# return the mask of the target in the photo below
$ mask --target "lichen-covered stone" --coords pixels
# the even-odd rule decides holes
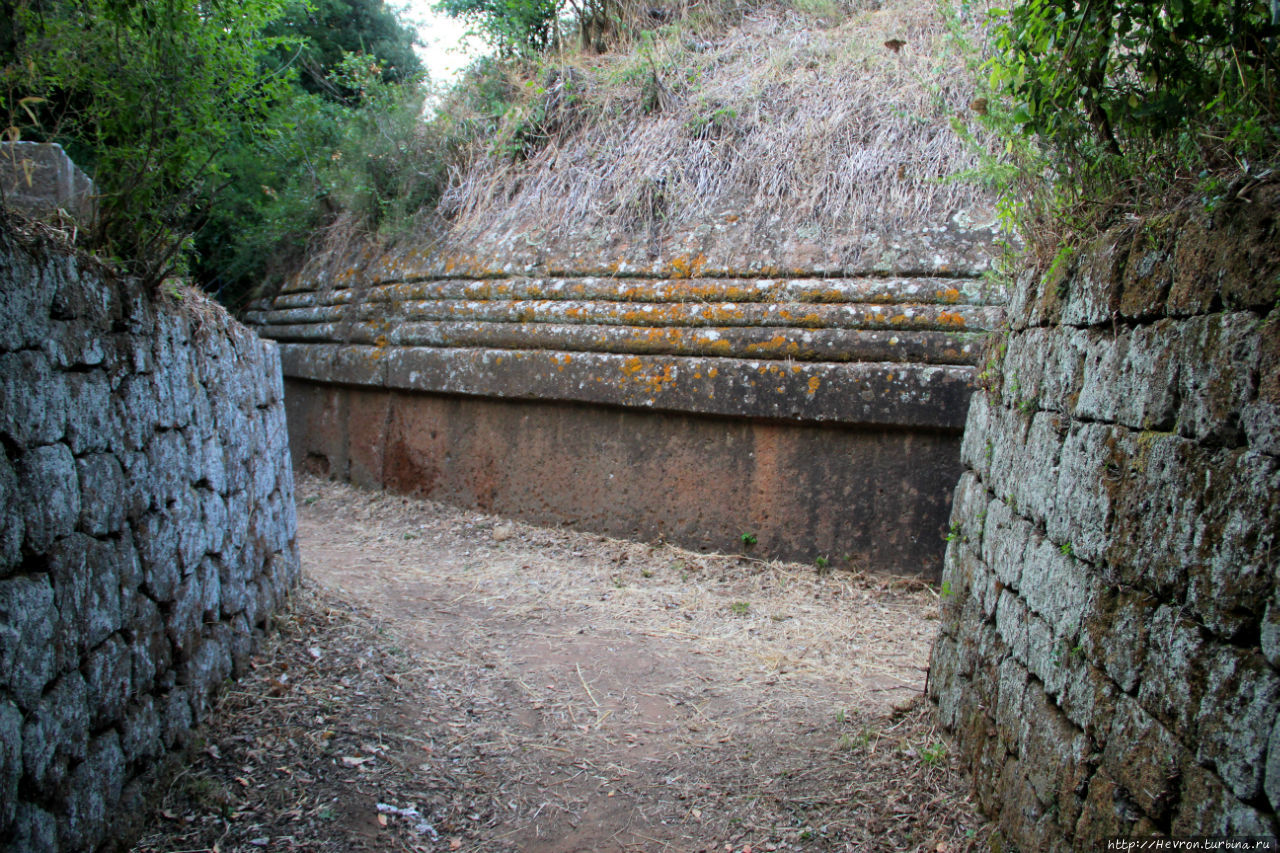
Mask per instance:
[[[1075,411],[1076,417],[1117,423],[1140,429],[1165,430],[1172,427],[1177,410],[1178,395],[1179,361],[1166,342],[1175,332],[1172,321],[1166,320],[1116,335],[1107,331],[1092,331],[1086,334],[1088,343]]]
[[[1232,445],[1238,444],[1242,437],[1241,414],[1254,392],[1254,373],[1258,362],[1259,320],[1255,314],[1243,312],[1191,318],[1182,324],[1180,345],[1177,351],[1179,366],[1178,392],[1181,403],[1178,414],[1178,429],[1181,434],[1204,442]]]
[[[1101,563],[1110,544],[1109,535],[1111,521],[1115,514],[1114,498],[1115,494],[1114,483],[1127,466],[1127,451],[1124,433],[1104,424],[1082,423],[1073,426],[1063,444],[1059,464],[1059,476],[1052,509],[1046,520],[1046,531],[1052,541],[1069,547],[1072,553],[1093,563]]]
[[[1275,321],[1277,189],[1268,189],[1269,206],[1245,205],[1209,218],[1193,213],[1174,218],[1173,227],[1143,226],[1116,251],[1101,242],[1058,269],[1049,285],[1023,275],[1011,302],[1027,324],[1013,323],[1005,355],[992,364],[985,380],[996,392],[974,395],[963,445],[966,473],[954,504],[952,531],[981,530],[981,552],[949,547],[943,577],[954,578],[959,600],[943,602],[937,678],[930,686],[944,724],[955,731],[984,809],[996,816],[1007,837],[1039,849],[1093,849],[1115,835],[1275,835],[1280,785],[1280,589],[1275,557],[1280,535],[1280,473],[1276,453],[1280,420],[1280,324]],[[992,630],[986,572],[1001,582],[994,618],[998,645],[978,640]],[[1067,773],[1072,781],[1050,793],[1053,772]],[[1056,714],[1067,722],[1061,737],[1049,737]],[[1073,750],[1062,746],[1073,732],[1088,740]],[[1028,807],[1027,787],[1046,811]],[[972,495],[995,494],[984,509]],[[1001,761],[1016,749],[1016,770]]]
[[[1183,771],[1195,759],[1162,724],[1142,709],[1140,705],[1127,697],[1121,697],[1107,737],[1107,743],[1101,759],[1101,766],[1124,789],[1127,796],[1147,815],[1160,820],[1165,819],[1177,801],[1178,783]]]
[[[1075,326],[1088,326],[1111,322],[1118,314],[1120,306],[1120,289],[1123,270],[1130,246],[1123,238],[1124,226],[1100,236],[1083,254],[1076,269],[1068,280],[1061,315],[1061,324]]]
[[[1280,710],[1280,677],[1255,654],[1230,647],[1216,647],[1207,657],[1205,663],[1205,689],[1196,720],[1197,743],[1196,756],[1201,763],[1214,766],[1220,778],[1237,798],[1248,801],[1259,797],[1263,787],[1266,753],[1272,724]]]

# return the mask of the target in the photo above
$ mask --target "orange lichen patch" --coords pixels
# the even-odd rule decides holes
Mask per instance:
[[[944,301],[951,303],[955,303],[959,301],[961,294],[959,290],[955,288],[947,288],[942,294]]]
[[[816,393],[821,383],[820,377],[813,376],[808,380],[807,387],[807,393],[811,396]]]
[[[907,322],[911,319],[907,315],[903,314],[897,314],[891,318],[890,322],[895,325],[900,325]]]
[[[739,222],[740,216],[736,214],[729,214],[724,217],[725,222],[730,223],[734,223]]]
[[[694,256],[678,256],[671,261],[670,266],[673,278],[692,278],[697,276],[707,264],[707,257],[701,253]]]
[[[967,324],[963,315],[956,312],[943,311],[938,314],[938,323],[941,325],[947,325],[960,328],[964,328]]]
[[[711,367],[708,372],[708,377],[712,379],[716,378],[719,372],[717,367]]]
[[[374,345],[380,349],[388,346],[390,342],[386,334],[379,334],[374,340]]]
[[[793,374],[798,374],[802,372],[803,368],[799,365],[793,365],[791,369]]]
[[[621,369],[624,374],[627,378],[632,378],[642,371],[644,366],[642,359],[633,356],[624,360]]]

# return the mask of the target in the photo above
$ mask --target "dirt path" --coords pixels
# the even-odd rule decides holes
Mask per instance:
[[[937,597],[923,586],[733,556],[705,555],[544,528],[304,478],[299,481],[300,538],[308,584],[279,640],[262,656],[253,677],[231,694],[207,734],[211,744],[161,805],[152,832],[136,850],[353,849],[575,851],[964,850],[984,836],[921,695]]]

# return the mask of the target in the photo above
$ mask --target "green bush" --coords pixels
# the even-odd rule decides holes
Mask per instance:
[[[282,12],[282,0],[246,0],[206,3],[189,0],[80,0],[75,4],[17,0],[0,46],[0,90],[10,137],[62,142],[95,180],[100,199],[94,240],[99,249],[117,257],[149,281],[160,281],[177,267],[199,217],[199,202],[224,176],[218,160],[233,139],[261,139],[267,132],[272,106],[287,92],[288,79],[261,62],[264,53],[282,42],[261,37],[264,27]]]
[[[1099,212],[1167,203],[1174,190],[1202,190],[1225,174],[1257,172],[1263,161],[1274,160],[1280,143],[1280,102],[1277,88],[1280,3],[1262,0],[1029,0],[995,11],[988,71],[989,95],[974,104],[1007,140],[1001,166],[988,174],[1049,206],[1049,215],[1098,225]],[[1047,214],[1023,203],[1017,215],[1026,220]]]

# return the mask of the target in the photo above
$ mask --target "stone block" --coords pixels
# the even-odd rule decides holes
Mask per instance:
[[[1059,255],[1051,267],[1042,273],[1032,272],[1024,278],[1019,278],[1020,287],[1016,289],[1010,301],[1009,314],[1016,326],[1053,326],[1062,322],[1063,305],[1071,283],[1077,272],[1079,255]]]
[[[963,464],[977,473],[980,480],[986,481],[989,475],[990,453],[989,434],[996,404],[985,390],[977,389],[971,398],[961,444],[961,460]]]
[[[1063,444],[1059,465],[1059,478],[1052,510],[1046,519],[1046,532],[1051,540],[1063,546],[1069,546],[1073,555],[1093,563],[1101,563],[1111,541],[1108,534],[1115,511],[1116,486],[1127,467],[1128,452],[1125,431],[1101,424],[1083,423],[1073,425]]]
[[[1280,716],[1273,724],[1268,742],[1267,757],[1265,769],[1264,784],[1265,793],[1273,811],[1280,811]]]
[[[160,418],[156,388],[153,378],[149,375],[129,375],[122,379],[112,398],[113,437],[116,439],[116,451],[129,450],[135,451],[145,449],[159,423]]]
[[[1024,553],[1024,562],[1019,588],[1025,601],[1032,610],[1043,617],[1052,628],[1055,635],[1073,645],[1081,626],[1081,619],[1087,608],[1093,585],[1088,567],[1058,546],[1038,534],[1033,534]]]
[[[187,447],[181,433],[176,430],[162,430],[154,435],[146,447],[154,503],[161,508],[182,501],[190,484]]]
[[[1065,805],[1071,812],[1078,812],[1091,770],[1089,759],[1092,749],[1088,738],[1039,690],[1028,689],[1023,706],[1022,734],[1019,758],[1038,801],[1050,811],[1061,809]]]
[[[149,512],[134,524],[134,536],[143,573],[144,587],[149,595],[158,602],[166,602],[172,599],[181,575],[179,547],[180,530],[167,512]]]
[[[166,630],[177,661],[185,661],[194,653],[199,643],[202,620],[202,597],[197,575],[191,575],[184,579],[177,589],[166,617]]]
[[[1009,500],[1018,486],[1018,478],[1025,465],[1024,452],[1032,419],[1030,415],[1011,409],[995,408],[992,413],[987,438],[989,461],[983,478],[988,488],[999,497]],[[1019,511],[1015,504],[1015,512]]]
[[[1084,804],[1076,826],[1073,842],[1077,850],[1092,850],[1105,849],[1108,838],[1134,835],[1143,816],[1141,812],[1128,796],[1126,791],[1104,770],[1099,769],[1090,779]]]
[[[226,452],[221,441],[215,437],[210,437],[202,442],[200,450],[200,465],[201,478],[211,490],[219,495],[224,495],[227,490],[227,481],[225,457]]]
[[[1215,644],[1204,659],[1205,687],[1196,720],[1197,742],[1196,757],[1202,764],[1215,766],[1219,777],[1236,798],[1242,800],[1255,800],[1262,793],[1268,745],[1273,724],[1280,709],[1280,677],[1254,652]]]
[[[1060,659],[1062,669],[1061,690],[1057,697],[1057,703],[1067,717],[1089,737],[1098,743],[1103,741],[1115,711],[1115,706],[1120,694],[1114,683],[1085,656],[1077,653],[1074,647],[1066,651]]]
[[[1013,657],[1005,657],[999,664],[997,670],[997,692],[991,707],[994,717],[994,736],[1002,750],[1011,755],[1023,755],[1022,744],[1026,735],[1025,716],[1025,706],[1028,699],[1028,674],[1024,665]],[[1038,686],[1032,685],[1031,690],[1038,690]],[[991,666],[994,662],[985,664]]]
[[[125,493],[126,478],[119,462],[113,454],[93,453],[77,459],[76,466],[81,498],[78,528],[85,533],[94,536],[103,536],[120,531],[126,523],[127,502],[121,498]]]
[[[22,351],[0,355],[0,433],[13,445],[26,448],[60,441],[65,434],[69,405],[68,391],[64,374],[52,368],[47,358],[41,353],[33,351]]]
[[[1111,586],[1095,579],[1086,604],[1082,610],[1082,629],[1080,644],[1087,659],[1097,663],[1123,691],[1132,692],[1139,682],[1146,657],[1147,635],[1157,604],[1157,599],[1147,593],[1130,588]]]
[[[253,636],[252,625],[245,614],[241,612],[230,617],[228,621],[232,629],[230,645],[232,664],[232,677],[239,678],[247,671],[253,650]]]
[[[120,533],[113,543],[113,552],[110,558],[114,565],[113,571],[120,580],[121,611],[127,620],[133,614],[138,596],[143,594],[140,589],[143,582],[143,571],[131,530],[127,526]]]
[[[1275,580],[1275,555],[1280,542],[1280,460],[1262,453],[1217,451],[1204,466],[1204,477],[1184,490],[1201,499],[1195,525],[1197,560],[1189,565],[1186,603],[1189,609],[1217,634],[1229,638],[1256,630]]]
[[[1168,320],[1114,334],[1109,331],[1092,330],[1087,333],[1088,344],[1075,416],[1084,419],[1114,422],[1138,429],[1167,430],[1173,427],[1178,402],[1177,383],[1179,374],[1178,347],[1180,339],[1176,323]]]
[[[23,513],[16,512],[11,509],[21,506],[22,499],[16,474],[3,447],[0,447],[0,507],[4,507],[6,511],[0,512],[0,578],[5,577],[17,568],[21,560],[21,549],[25,526]]]
[[[1061,324],[1073,326],[1089,326],[1112,322],[1119,315],[1121,284],[1130,244],[1121,237],[1127,226],[1122,226],[1105,233],[1083,251],[1077,269],[1068,281],[1061,311]]]
[[[223,625],[211,626],[209,633],[186,664],[185,680],[191,685],[194,718],[197,723],[201,722],[208,713],[211,698],[219,686],[229,677],[232,671],[232,662],[229,643],[229,630]]]
[[[1069,642],[1056,637],[1050,625],[1043,619],[1028,610],[1026,630],[1027,642],[1025,655],[1022,659],[1031,673],[1041,680],[1045,693],[1056,699],[1065,688],[1070,670],[1072,647]]]
[[[103,365],[106,359],[108,350],[102,334],[104,330],[87,326],[83,320],[55,320],[50,323],[49,336],[43,343],[43,349],[48,354],[56,368],[62,370],[76,370]]]
[[[54,851],[58,849],[57,818],[53,815],[32,803],[23,801],[17,804],[11,839],[11,849],[18,851]]]
[[[1174,239],[1175,229],[1169,228],[1140,228],[1133,238],[1123,276],[1119,312],[1121,317],[1133,320],[1151,319],[1162,315],[1173,280]]]
[[[119,635],[113,635],[87,655],[81,669],[86,681],[88,702],[91,714],[90,724],[93,729],[99,730],[122,719],[126,704],[130,696],[132,681],[132,663],[129,647]]]
[[[223,553],[227,543],[228,513],[226,502],[217,492],[202,489],[199,493],[201,527],[207,535],[206,551],[217,554]]]
[[[77,667],[83,655],[122,627],[122,616],[120,608],[120,579],[115,573],[114,551],[110,545],[82,534],[73,534],[57,542],[49,551],[48,567],[53,586],[55,603],[58,613],[58,636],[56,643],[59,655],[59,668],[67,669]]]
[[[54,591],[46,576],[18,576],[0,581],[0,682],[9,688],[21,707],[29,711],[35,708],[45,687],[58,673],[54,642],[57,633],[58,613],[54,605]]]
[[[1234,446],[1243,442],[1242,411],[1254,394],[1254,377],[1259,359],[1259,321],[1253,313],[1242,312],[1195,317],[1182,322],[1177,351],[1179,365],[1178,394],[1181,402],[1178,413],[1178,432],[1201,442]]]
[[[1157,821],[1167,820],[1177,801],[1178,784],[1184,769],[1194,762],[1194,758],[1160,722],[1143,710],[1137,702],[1123,695],[1118,701],[1116,711],[1102,756],[1101,767],[1123,788],[1128,799],[1137,805],[1145,815]]]
[[[149,598],[141,596],[136,599],[134,616],[130,621],[132,635],[130,645],[133,692],[139,694],[151,691],[156,683],[157,677],[169,670],[172,663],[172,652],[166,635],[164,619],[158,606]]]
[[[1029,625],[1032,617],[1024,602],[1007,588],[1001,592],[997,605],[995,626],[997,634],[1007,646],[1010,652],[1017,660],[1026,665],[1030,650]]]
[[[945,635],[940,635],[936,640],[931,651],[927,689],[929,698],[936,703],[939,723],[946,730],[953,731],[957,724],[957,714],[960,697],[966,686],[959,672],[959,653],[957,641]],[[1280,765],[1280,754],[1279,752],[1276,764]],[[1279,774],[1276,781],[1280,784]],[[1280,775],[1280,766],[1277,771]]]
[[[1171,836],[1276,836],[1278,832],[1274,816],[1262,813],[1257,809],[1236,799],[1217,777],[1211,771],[1194,764],[1185,769],[1181,784],[1181,797],[1171,825]]]
[[[77,670],[64,674],[50,686],[33,712],[26,717],[22,736],[24,771],[38,792],[46,797],[56,796],[66,777],[68,763],[85,759],[89,738],[89,725],[90,715],[87,703],[87,689],[83,678]]]
[[[80,492],[75,460],[68,448],[63,443],[35,448],[20,456],[15,467],[18,481],[24,491],[20,502],[25,524],[24,541],[28,549],[34,552],[44,552],[58,537],[71,533],[78,523],[80,512]]]
[[[42,274],[42,264],[23,247],[18,246],[10,234],[0,235],[0,249],[6,261],[0,265],[0,352],[38,347],[48,337],[50,322],[50,307],[53,295],[53,279]]]
[[[1280,311],[1273,309],[1257,330],[1259,358],[1257,371],[1258,385],[1255,398],[1244,406],[1241,413],[1241,423],[1251,450],[1280,457]]]
[[[5,699],[0,699],[0,838],[9,829],[15,818],[18,799],[18,788],[23,769],[22,729],[23,715],[16,705]]]
[[[135,523],[145,513],[154,506],[159,505],[155,497],[150,467],[147,455],[141,452],[115,452],[115,456],[120,463],[126,480],[125,490],[120,497],[127,519]]]
[[[183,745],[188,741],[193,723],[190,692],[187,686],[175,686],[159,698],[161,737],[166,749],[172,750]]]
[[[126,711],[121,726],[121,745],[126,761],[136,762],[157,757],[163,753],[160,720],[154,697],[149,694],[143,694],[135,698]]]
[[[1155,611],[1149,630],[1144,675],[1138,695],[1141,705],[1168,728],[1180,742],[1196,743],[1199,710],[1207,688],[1207,668],[1211,651],[1198,626],[1181,614],[1179,607],[1161,604]]]
[[[1064,416],[1053,412],[1037,412],[1032,416],[1021,453],[1009,482],[1008,493],[1015,499],[1020,515],[1040,525],[1052,514],[1056,501],[1061,450],[1068,430],[1068,421]]]
[[[1104,472],[1115,498],[1114,520],[1105,560],[1116,569],[1115,576],[1123,582],[1169,596],[1180,597],[1186,585],[1186,568],[1200,558],[1197,532],[1205,511],[1213,511],[1200,490],[1215,479],[1204,467],[1213,463],[1205,453],[1191,443],[1168,434],[1143,433],[1125,444],[1112,465]]]
[[[206,557],[200,561],[195,576],[196,581],[201,593],[200,606],[202,623],[217,623],[220,618],[220,614],[222,598],[220,576],[220,560],[212,557]]]
[[[90,451],[103,450],[108,447],[111,405],[110,400],[110,387],[106,374],[100,371],[82,373],[67,373],[66,378],[68,397],[68,415],[66,431],[66,440],[73,453],[78,456]]]
[[[86,759],[71,773],[69,793],[64,802],[65,816],[59,823],[60,841],[64,849],[91,849],[104,832],[111,811],[118,801],[126,778],[126,763],[117,732],[109,729],[91,741]]]
[[[1267,187],[1256,192],[1250,203],[1237,205],[1233,209],[1191,217],[1180,230],[1175,260],[1175,275],[1168,302],[1169,313],[1192,314],[1210,311],[1216,298],[1230,308],[1267,308],[1275,301],[1275,271],[1280,263],[1280,255],[1275,248],[1278,238],[1274,217],[1275,189]]]

